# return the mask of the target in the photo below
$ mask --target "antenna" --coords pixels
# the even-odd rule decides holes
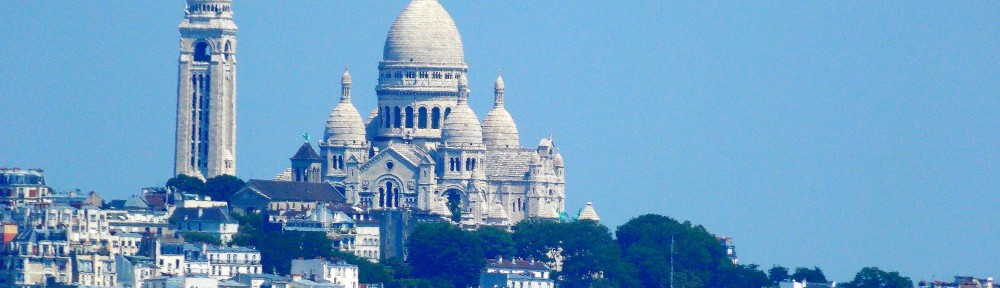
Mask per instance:
[[[670,254],[670,276],[669,274],[670,280],[670,288],[674,288],[674,236],[671,237]]]

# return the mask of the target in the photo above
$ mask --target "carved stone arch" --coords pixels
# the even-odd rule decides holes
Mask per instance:
[[[376,204],[380,208],[398,208],[402,207],[401,202],[404,202],[405,184],[401,179],[391,174],[387,174],[376,178],[373,190],[375,194],[373,198],[373,205]]]

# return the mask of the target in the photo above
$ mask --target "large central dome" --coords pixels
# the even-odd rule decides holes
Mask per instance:
[[[389,32],[384,46],[383,61],[388,62],[405,62],[455,64],[464,63],[464,53],[460,34],[453,20],[445,9],[435,0],[414,0],[406,7],[395,20]]]

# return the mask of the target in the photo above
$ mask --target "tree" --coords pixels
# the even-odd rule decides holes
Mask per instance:
[[[233,194],[243,188],[246,184],[243,180],[231,175],[221,175],[209,179],[204,183],[203,195],[209,196],[216,201],[223,201],[228,202]]]
[[[521,221],[513,227],[513,238],[518,256],[553,263],[560,257],[562,261],[562,272],[552,273],[553,277],[561,287],[588,287],[592,286],[609,287],[638,287],[639,283],[634,279],[635,272],[622,258],[621,253],[608,228],[594,221],[578,221],[566,223],[538,219]]]
[[[812,269],[801,267],[796,268],[795,272],[792,274],[791,279],[798,281],[806,281],[812,283],[824,283],[829,282],[820,268],[814,266],[814,268]]]
[[[205,183],[200,179],[196,177],[192,177],[184,174],[180,174],[168,180],[165,185],[167,187],[172,187],[181,191],[182,192],[190,193],[201,194],[204,188]]]
[[[865,267],[859,271],[851,282],[843,283],[840,287],[851,288],[909,288],[914,287],[912,280],[908,277],[903,277],[897,272],[887,272],[882,270],[877,267]]]
[[[484,257],[488,259],[493,259],[499,257],[513,257],[515,253],[513,238],[511,233],[501,228],[490,226],[486,226],[478,229],[473,233],[482,240]]]
[[[752,287],[756,288],[765,287],[778,287],[769,279],[767,274],[760,270],[758,265],[752,264],[747,265],[734,265],[723,268],[721,287]]]
[[[768,272],[768,278],[773,282],[775,286],[779,285],[781,282],[786,281],[790,278],[788,269],[778,265],[774,265]]]
[[[480,271],[485,264],[481,240],[474,234],[451,224],[438,222],[436,223],[422,223],[414,227],[407,241],[408,259],[413,268],[413,275],[419,278],[443,280],[452,284],[456,287],[467,287],[473,285],[477,282]]]
[[[221,241],[220,238],[214,235],[202,232],[188,231],[181,234],[185,242],[203,243],[215,245],[221,245]]]
[[[617,241],[625,258],[638,271],[638,278],[644,287],[669,287],[671,283],[680,287],[702,286],[715,287],[726,286],[725,282],[746,276],[753,278],[761,276],[755,272],[735,267],[717,238],[701,226],[694,226],[689,222],[679,222],[663,215],[647,214],[632,219],[616,229]],[[669,275],[673,265],[673,280]],[[754,272],[749,276],[738,274]]]

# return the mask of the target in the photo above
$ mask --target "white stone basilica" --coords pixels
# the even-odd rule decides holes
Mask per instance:
[[[467,225],[510,225],[527,218],[559,218],[564,212],[565,199],[564,162],[551,138],[542,139],[535,148],[521,147],[515,122],[504,106],[504,81],[498,74],[494,87],[494,106],[481,123],[467,101],[470,96],[462,42],[458,29],[446,10],[436,0],[414,0],[399,15],[391,27],[386,39],[376,87],[378,104],[364,120],[351,102],[351,76],[345,71],[342,78],[341,100],[330,115],[317,153],[307,141],[292,158],[292,181],[329,182],[343,189],[348,202],[375,210],[407,209],[445,216]]]

